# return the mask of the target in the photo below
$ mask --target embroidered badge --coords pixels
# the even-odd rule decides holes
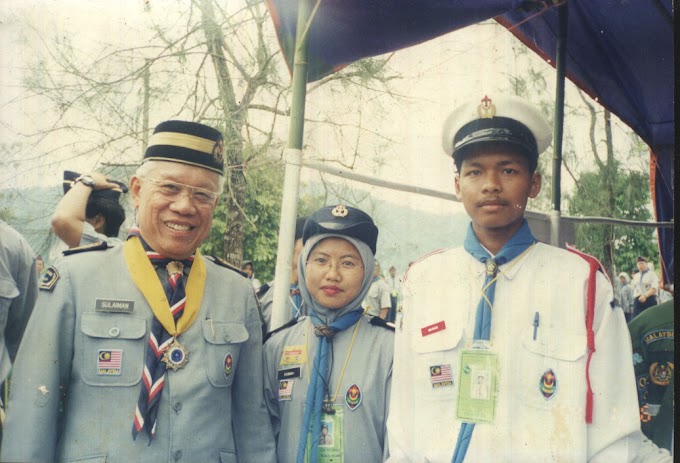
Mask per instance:
[[[347,216],[349,211],[348,210],[344,205],[338,205],[331,211],[331,215],[334,217],[345,217]]]
[[[233,362],[233,358],[231,353],[227,353],[227,354],[224,359],[224,370],[225,378],[228,378],[232,371]]]
[[[123,351],[119,349],[103,349],[98,351],[97,370],[97,375],[120,375],[122,367],[122,357]]]
[[[358,385],[354,384],[348,388],[345,398],[347,406],[351,410],[355,410],[360,404],[362,400],[362,394]]]
[[[667,340],[674,341],[674,329],[663,329],[661,330],[655,330],[645,334],[643,338],[643,344],[648,345],[654,342],[662,340]]]
[[[424,337],[442,330],[446,329],[446,325],[444,320],[440,321],[440,322],[430,325],[421,328],[421,333],[423,337]]]
[[[496,108],[491,99],[486,95],[481,101],[480,105],[478,107],[478,114],[481,119],[486,119],[495,117],[496,112]]]
[[[51,291],[53,290],[60,276],[58,270],[53,266],[51,266],[46,269],[42,278],[39,284],[39,290]]]
[[[433,388],[437,388],[447,386],[453,386],[452,373],[451,365],[445,364],[443,365],[436,365],[430,366],[430,380]]]
[[[650,378],[653,383],[660,386],[667,386],[670,382],[673,373],[674,367],[673,362],[654,362],[650,367]]]
[[[288,401],[292,400],[292,395],[294,384],[294,380],[279,380],[279,401]]]
[[[539,387],[542,394],[546,400],[551,399],[554,395],[556,391],[557,387],[557,379],[552,369],[549,369],[542,375]]]
[[[296,365],[305,363],[306,357],[304,349],[304,345],[285,345],[280,362],[280,366],[289,365]]]

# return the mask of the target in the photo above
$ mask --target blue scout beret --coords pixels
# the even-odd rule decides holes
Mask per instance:
[[[316,235],[330,233],[348,236],[359,240],[367,244],[374,254],[376,253],[376,246],[378,234],[378,229],[369,215],[358,209],[350,206],[338,205],[333,206],[327,206],[318,210],[311,214],[305,223],[303,231],[303,244],[311,237]]]
[[[153,160],[177,162],[200,167],[216,172],[222,175],[224,171],[223,146],[223,138],[221,133],[213,128],[199,123],[174,120],[163,122],[157,125],[149,141],[144,157],[144,161]]]
[[[91,193],[90,198],[100,198],[109,199],[118,202],[122,194],[128,192],[128,187],[123,183],[115,180],[107,179],[110,183],[114,183],[118,185],[118,188],[107,189],[103,190],[93,190]],[[63,173],[63,191],[65,195],[68,192],[77,178],[81,176],[81,174],[75,171],[65,170]]]

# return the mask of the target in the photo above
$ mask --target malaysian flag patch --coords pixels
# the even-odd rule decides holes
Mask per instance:
[[[122,366],[122,357],[123,351],[120,349],[107,349],[98,351],[97,370],[97,375],[120,375]]]
[[[430,366],[430,380],[433,388],[436,388],[448,386],[453,386],[452,371],[450,364],[443,364],[441,365],[436,365]]]
[[[294,383],[294,379],[288,379],[284,380],[279,380],[279,401],[289,401],[292,399],[292,395]]]

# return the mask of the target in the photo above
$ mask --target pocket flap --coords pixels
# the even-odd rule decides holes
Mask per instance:
[[[82,314],[81,323],[81,329],[83,333],[91,337],[99,338],[126,339],[138,339],[143,337],[146,333],[146,320],[128,315],[102,314],[88,312]]]
[[[458,345],[461,339],[463,332],[463,328],[462,324],[444,320],[445,328],[431,334],[423,335],[420,329],[413,333],[412,344],[413,350],[418,353],[425,353],[442,351],[452,349]]]
[[[525,348],[531,352],[544,356],[569,361],[576,361],[587,353],[587,341],[585,333],[571,333],[553,328],[541,328],[537,329],[537,336],[535,341],[533,338],[533,328],[528,328],[523,331],[522,336],[522,342]]]
[[[202,326],[203,334],[206,341],[211,344],[235,344],[245,342],[249,337],[248,331],[243,324],[238,323],[220,322],[212,320],[202,320]]]

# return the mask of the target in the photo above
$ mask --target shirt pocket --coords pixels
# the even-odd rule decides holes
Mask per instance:
[[[416,385],[416,390],[421,391],[423,399],[437,401],[454,397],[457,390],[459,363],[459,347],[462,341],[464,329],[461,324],[447,323],[445,329],[423,336],[421,329],[413,333],[411,342],[413,351],[417,353],[413,374]]]
[[[249,339],[249,333],[243,324],[237,323],[222,322],[211,320],[204,320],[202,323],[202,330],[204,338],[206,342],[206,350],[205,361],[206,373],[211,384],[216,387],[230,387],[234,378],[238,363],[239,356],[242,344]]]
[[[585,332],[569,332],[562,329],[541,327],[537,331],[536,339],[534,339],[534,328],[527,328],[521,332],[521,341],[523,354],[518,365],[519,371],[510,371],[510,377],[515,379],[519,382],[514,386],[520,388],[522,401],[530,407],[541,408],[551,408],[559,405],[580,404],[585,407],[585,392],[586,388],[585,369],[585,356],[587,352],[586,336]]]
[[[83,313],[81,320],[81,329],[83,336],[81,375],[82,379],[86,384],[94,386],[133,386],[141,380],[144,361],[146,331],[146,320],[128,315],[91,313]]]

